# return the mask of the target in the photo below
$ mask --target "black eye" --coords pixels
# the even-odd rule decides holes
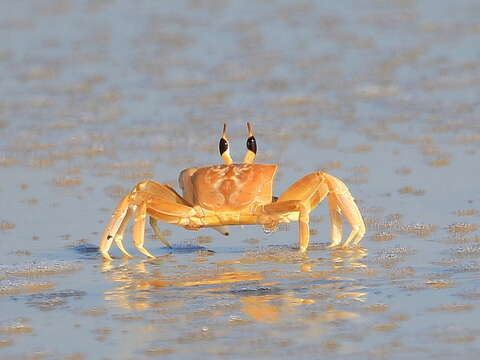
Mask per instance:
[[[251,151],[256,154],[257,150],[256,140],[255,140],[254,136],[250,136],[247,140],[246,145],[247,145],[247,149]]]
[[[223,138],[221,138],[219,144],[219,151],[221,156],[225,151],[227,151],[228,147],[228,142]]]

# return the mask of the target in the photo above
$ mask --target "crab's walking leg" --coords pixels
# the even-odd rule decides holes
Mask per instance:
[[[341,242],[343,234],[343,229],[342,220],[340,216],[341,211],[337,204],[335,199],[333,196],[329,196],[328,202],[329,208],[329,212],[331,224],[331,233],[332,243],[327,247],[333,247],[338,246]]]
[[[290,213],[298,213],[299,231],[299,249],[303,252],[307,248],[309,240],[309,212],[306,206],[301,201],[297,200],[289,200],[285,201],[280,201],[262,206],[261,211],[262,215],[269,215],[275,217],[281,215],[286,215]]]
[[[304,252],[308,246],[310,234],[309,225],[309,210],[307,206],[301,201],[297,200],[289,200],[285,201],[268,204],[263,207],[263,215],[270,215],[272,216],[285,215],[289,213],[298,213],[299,233],[299,241],[298,245],[301,252]]]
[[[124,217],[118,230],[116,235],[114,237],[114,241],[117,246],[125,256],[129,257],[133,256],[132,255],[128,253],[124,247],[122,242],[124,234],[125,231],[132,216],[133,212],[132,208],[130,207],[129,207]]]
[[[309,216],[310,210],[302,203],[300,203],[299,220],[299,244],[298,244],[300,252],[305,252],[308,246],[310,237],[309,220]]]
[[[155,194],[140,191],[134,194],[137,199],[145,199],[141,204],[137,206],[134,212],[133,239],[135,247],[144,254],[149,257],[155,257],[149,252],[144,247],[145,217],[150,214],[150,223],[154,231],[167,246],[172,247],[170,243],[164,238],[157,225],[157,220],[161,220],[173,224],[180,224],[182,220],[197,215],[195,209],[189,206],[178,203],[166,201]]]
[[[137,191],[142,191],[149,192],[158,197],[158,196],[168,201],[168,202],[180,204],[187,206],[192,206],[187,200],[183,198],[171,187],[167,185],[156,182],[152,180],[148,180],[140,183],[136,187]],[[157,219],[151,216],[149,221],[152,228],[155,234],[167,247],[172,248],[171,244],[162,233],[158,225]]]
[[[134,245],[140,252],[149,257],[154,257],[149,251],[144,248],[145,219],[148,213],[154,219],[153,224],[156,225],[156,220],[161,220],[169,223],[180,224],[182,220],[197,215],[195,209],[189,206],[174,202],[167,201],[158,195],[141,191],[137,191],[133,197],[135,202],[142,201],[139,205],[135,206],[134,214],[133,237]],[[165,238],[166,244],[171,246],[170,244]]]
[[[309,214],[325,197],[328,193],[328,188],[326,184],[322,182],[321,174],[313,173],[302,178],[289,187],[278,199],[274,204],[280,204],[295,200],[298,202],[299,240],[298,246],[300,251],[303,252],[307,249],[310,237],[309,226]]]
[[[277,201],[263,207],[263,211],[270,215],[285,215],[296,212],[298,213],[299,233],[299,240],[298,245],[300,252],[305,252],[308,246],[310,237],[309,220],[309,214],[328,193],[328,189],[326,185],[320,182],[316,174],[310,174],[296,182],[279,197]]]
[[[171,187],[167,185],[156,182],[152,180],[147,180],[136,185],[134,189],[137,192],[146,192],[151,193],[166,200],[166,201],[185,205],[190,206],[190,203],[184,199]]]
[[[145,222],[147,205],[146,201],[140,205],[135,207],[134,215],[133,234],[133,239],[134,245],[137,249],[139,251],[145,255],[149,257],[154,258],[154,256],[144,248],[144,244]]]
[[[112,215],[112,217],[105,230],[100,242],[99,251],[106,260],[112,260],[108,252],[115,237],[127,213],[128,208],[129,204],[129,196],[125,196],[119,203]]]
[[[176,203],[172,203],[167,201],[163,201],[163,199],[156,199],[154,195],[148,203],[147,211],[149,215],[154,216],[157,220],[162,220],[169,223],[179,223],[171,219],[187,218],[191,216],[196,216],[197,212],[192,207]]]
[[[174,189],[167,185],[161,184],[151,180],[149,180],[138,184],[136,187],[139,191],[147,191],[158,196],[160,196],[171,202],[177,203],[189,206],[190,204],[178,194],[176,192]],[[160,240],[163,243],[168,247],[172,249],[172,245],[162,233],[158,225],[157,219],[151,216],[149,222],[155,234]]]
[[[159,228],[158,226],[157,219],[153,218],[155,217],[150,216],[150,224],[155,234],[160,240],[162,242],[168,247],[171,248],[173,248],[171,244],[162,233]]]
[[[346,218],[351,226],[352,230],[349,236],[342,246],[347,247],[352,243],[355,245],[358,244],[365,234],[366,228],[361,214],[355,202],[346,185],[342,181],[335,177],[324,173],[325,178],[331,193],[332,200],[340,210]]]

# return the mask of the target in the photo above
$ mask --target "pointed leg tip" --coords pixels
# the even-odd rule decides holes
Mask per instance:
[[[149,251],[142,247],[137,247],[137,250],[143,254],[144,255],[152,259],[157,258],[149,252]]]
[[[339,247],[339,243],[332,243],[329,245],[327,245],[327,248],[332,249],[337,248]]]
[[[169,242],[165,240],[166,241],[162,241],[164,245],[170,249],[173,249],[173,247],[170,242]]]
[[[102,252],[101,255],[102,255],[102,259],[105,261],[111,261],[113,260],[111,256],[106,252]]]

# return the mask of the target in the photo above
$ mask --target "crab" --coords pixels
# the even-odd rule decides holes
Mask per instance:
[[[296,182],[278,197],[274,196],[272,192],[273,182],[278,166],[273,164],[254,164],[257,147],[251,124],[247,123],[248,135],[246,144],[247,150],[243,163],[234,163],[230,154],[226,123],[219,144],[219,151],[224,164],[198,168],[187,168],[179,174],[179,185],[183,192],[183,198],[171,186],[150,180],[143,181],[134,186],[131,192],[122,199],[114,211],[101,239],[99,250],[105,260],[112,260],[109,251],[113,241],[125,256],[130,257],[122,242],[125,230],[133,217],[133,242],[136,249],[148,257],[154,257],[144,246],[145,221],[148,214],[150,224],[156,236],[168,247],[173,247],[158,228],[158,220],[179,226],[189,230],[211,227],[224,235],[229,235],[228,225],[262,225],[266,231],[275,230],[280,223],[298,222],[298,248],[301,253],[307,250],[310,238],[309,219],[310,212],[315,209],[320,202],[327,197],[331,224],[331,243],[329,247],[347,247],[357,245],[365,234],[366,230],[362,216],[348,188],[340,179],[322,171],[310,173]],[[342,213],[352,228],[347,240],[342,244]]]

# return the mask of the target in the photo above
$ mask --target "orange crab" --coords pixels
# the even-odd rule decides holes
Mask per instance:
[[[179,183],[183,193],[183,198],[172,187],[149,180],[138,183],[129,194],[122,199],[114,211],[100,242],[99,250],[105,259],[112,260],[108,252],[113,241],[125,256],[131,256],[125,249],[122,243],[123,235],[131,218],[134,217],[133,232],[133,242],[138,251],[149,257],[155,257],[144,246],[145,219],[149,214],[151,227],[158,238],[167,246],[172,246],[158,229],[157,220],[183,227],[189,230],[211,227],[223,234],[228,235],[227,225],[261,225],[267,230],[276,228],[278,224],[299,221],[299,249],[302,253],[307,249],[310,237],[309,224],[309,214],[327,195],[331,222],[331,247],[340,245],[342,240],[342,221],[340,214],[344,215],[352,227],[351,233],[342,246],[357,245],[365,234],[366,228],[360,212],[346,185],[339,179],[324,172],[313,172],[297,181],[278,197],[274,197],[272,193],[273,180],[277,170],[277,164],[254,164],[257,148],[251,125],[247,123],[248,130],[247,151],[242,164],[234,164],[230,154],[225,124],[218,148],[225,164],[198,168],[189,168],[182,171],[179,177]]]

